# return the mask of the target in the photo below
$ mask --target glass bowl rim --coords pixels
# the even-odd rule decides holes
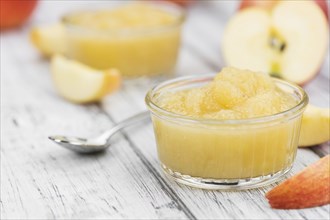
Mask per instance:
[[[170,85],[175,83],[186,82],[190,82],[187,84],[197,83],[194,81],[201,80],[211,80],[215,77],[216,73],[211,74],[197,75],[193,75],[175,78],[170,80],[167,80],[155,86],[148,91],[145,97],[145,101],[151,113],[157,116],[164,116],[168,118],[172,118],[176,121],[209,125],[236,125],[257,124],[261,124],[276,121],[280,119],[284,119],[290,117],[294,117],[305,109],[308,103],[309,99],[307,93],[299,86],[293,83],[280,79],[273,77],[271,77],[275,83],[279,83],[283,85],[291,87],[295,92],[299,92],[301,98],[296,105],[289,109],[275,114],[258,117],[243,119],[206,119],[201,118],[201,119],[175,113],[167,110],[158,106],[153,100],[153,95],[162,88]]]
[[[156,32],[160,32],[172,29],[178,27],[183,24],[186,18],[186,13],[183,7],[173,3],[169,2],[160,1],[148,2],[142,2],[144,1],[139,2],[133,1],[134,2],[125,3],[111,7],[107,9],[100,8],[83,10],[79,10],[65,14],[61,19],[61,23],[66,27],[70,29],[74,29],[78,31],[82,31],[95,33],[106,34],[126,35],[143,34],[147,34]],[[115,9],[118,7],[125,5],[132,4],[145,4],[154,6],[160,8],[168,7],[176,11],[178,15],[174,22],[169,24],[164,25],[160,25],[156,27],[136,28],[120,28],[113,30],[104,30],[95,28],[87,27],[83,25],[75,24],[69,21],[69,17],[78,14],[86,12],[95,12],[99,11]]]

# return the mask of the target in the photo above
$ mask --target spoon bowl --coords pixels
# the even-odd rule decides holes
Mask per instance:
[[[52,136],[47,137],[57,144],[65,148],[73,151],[79,153],[89,154],[98,152],[102,151],[106,149],[110,146],[110,140],[113,135],[122,129],[128,126],[132,125],[145,119],[149,118],[149,112],[145,111],[126,119],[98,136],[94,138],[89,138],[89,139],[77,137],[71,137],[58,135]]]

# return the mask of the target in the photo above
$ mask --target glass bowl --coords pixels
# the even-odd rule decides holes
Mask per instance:
[[[66,55],[72,58],[98,69],[118,68],[125,78],[134,78],[144,76],[172,75],[175,67],[179,51],[181,30],[184,19],[184,12],[182,8],[170,3],[158,2],[148,3],[138,3],[150,5],[156,10],[160,9],[173,15],[175,18],[171,23],[148,27],[130,28],[124,27],[120,27],[113,29],[104,29],[87,27],[76,22],[78,16],[84,13],[95,13],[106,10],[98,10],[72,13],[63,17],[62,22],[65,28],[67,37],[67,48]]]
[[[308,102],[308,98],[303,89],[291,83],[278,79],[273,78],[276,85],[296,99],[298,104],[289,110],[272,115],[248,119],[230,120],[198,119],[173,113],[159,107],[157,102],[164,94],[202,86],[213,81],[214,75],[185,77],[167,81],[156,86],[146,94],[146,103],[151,113],[157,145],[159,159],[162,167],[166,174],[177,182],[196,187],[208,189],[246,189],[258,187],[277,181],[291,169],[296,155],[300,129],[302,114]]]

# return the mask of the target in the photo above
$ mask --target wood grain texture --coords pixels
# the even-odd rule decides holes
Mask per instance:
[[[189,218],[190,211],[184,208],[175,194],[155,177],[144,163],[129,146],[128,142],[123,138],[118,137],[115,149],[96,155],[88,156],[78,155],[60,148],[47,140],[47,134],[63,134],[80,135],[96,134],[109,127],[113,124],[105,114],[96,105],[86,106],[79,106],[68,103],[57,96],[50,83],[48,65],[44,61],[40,61],[37,56],[27,56],[33,52],[21,34],[11,33],[10,36],[1,35],[1,58],[3,64],[1,68],[2,75],[1,86],[2,91],[1,120],[3,124],[1,148],[1,169],[2,173],[1,184],[1,218],[5,219],[10,218],[112,218]]]
[[[227,191],[208,191],[182,186],[168,179],[162,174],[157,157],[156,147],[152,128],[150,122],[126,129],[113,140],[111,149],[103,153],[86,156],[75,154],[52,144],[46,137],[51,134],[64,134],[89,137],[110,127],[115,123],[145,109],[144,96],[153,82],[146,80],[131,83],[127,82],[119,92],[105,98],[100,104],[83,106],[68,103],[57,95],[51,83],[48,61],[41,58],[28,42],[27,34],[30,26],[36,23],[45,23],[57,20],[60,15],[75,8],[95,4],[88,1],[42,1],[32,22],[22,29],[1,34],[1,150],[1,219],[85,219],[89,218],[138,219],[328,219],[330,207],[326,206],[311,209],[286,211],[270,209],[264,195],[273,186],[252,190],[235,192]],[[183,45],[177,67],[177,75],[200,74],[218,71],[224,64],[220,52],[220,38],[225,22],[236,7],[232,1],[204,1],[205,3],[191,7],[183,33]],[[329,101],[329,62],[322,68],[322,73],[306,88],[314,104],[326,106]],[[328,153],[329,143],[312,149],[300,149],[291,175]],[[97,1],[101,4],[115,4],[116,2]]]

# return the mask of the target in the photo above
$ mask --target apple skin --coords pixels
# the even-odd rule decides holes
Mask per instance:
[[[327,1],[325,0],[314,0],[320,7],[325,14],[327,18],[328,20],[329,18],[329,14]]]
[[[0,0],[0,30],[17,27],[18,26],[22,25],[29,17],[32,13],[37,4],[38,0]]]
[[[196,0],[164,0],[166,1],[177,4],[178,5],[185,7],[189,5],[195,1]]]
[[[267,198],[272,208],[279,209],[297,209],[308,208],[330,204],[330,183],[329,185],[330,177],[330,155],[327,155],[316,162],[310,165],[301,171],[297,174],[283,182],[274,188],[266,194],[266,198]]]
[[[263,0],[242,0],[239,6],[239,10],[241,10],[245,8],[254,6],[261,7],[268,9],[270,9],[279,1],[277,0],[271,0],[267,1]]]
[[[245,8],[254,6],[261,7],[265,8],[270,10],[272,7],[278,3],[278,1],[284,1],[282,0],[242,0],[239,6],[239,10],[241,10]],[[329,18],[329,14],[328,9],[327,0],[314,0],[314,1],[322,10],[326,16],[327,20]]]

